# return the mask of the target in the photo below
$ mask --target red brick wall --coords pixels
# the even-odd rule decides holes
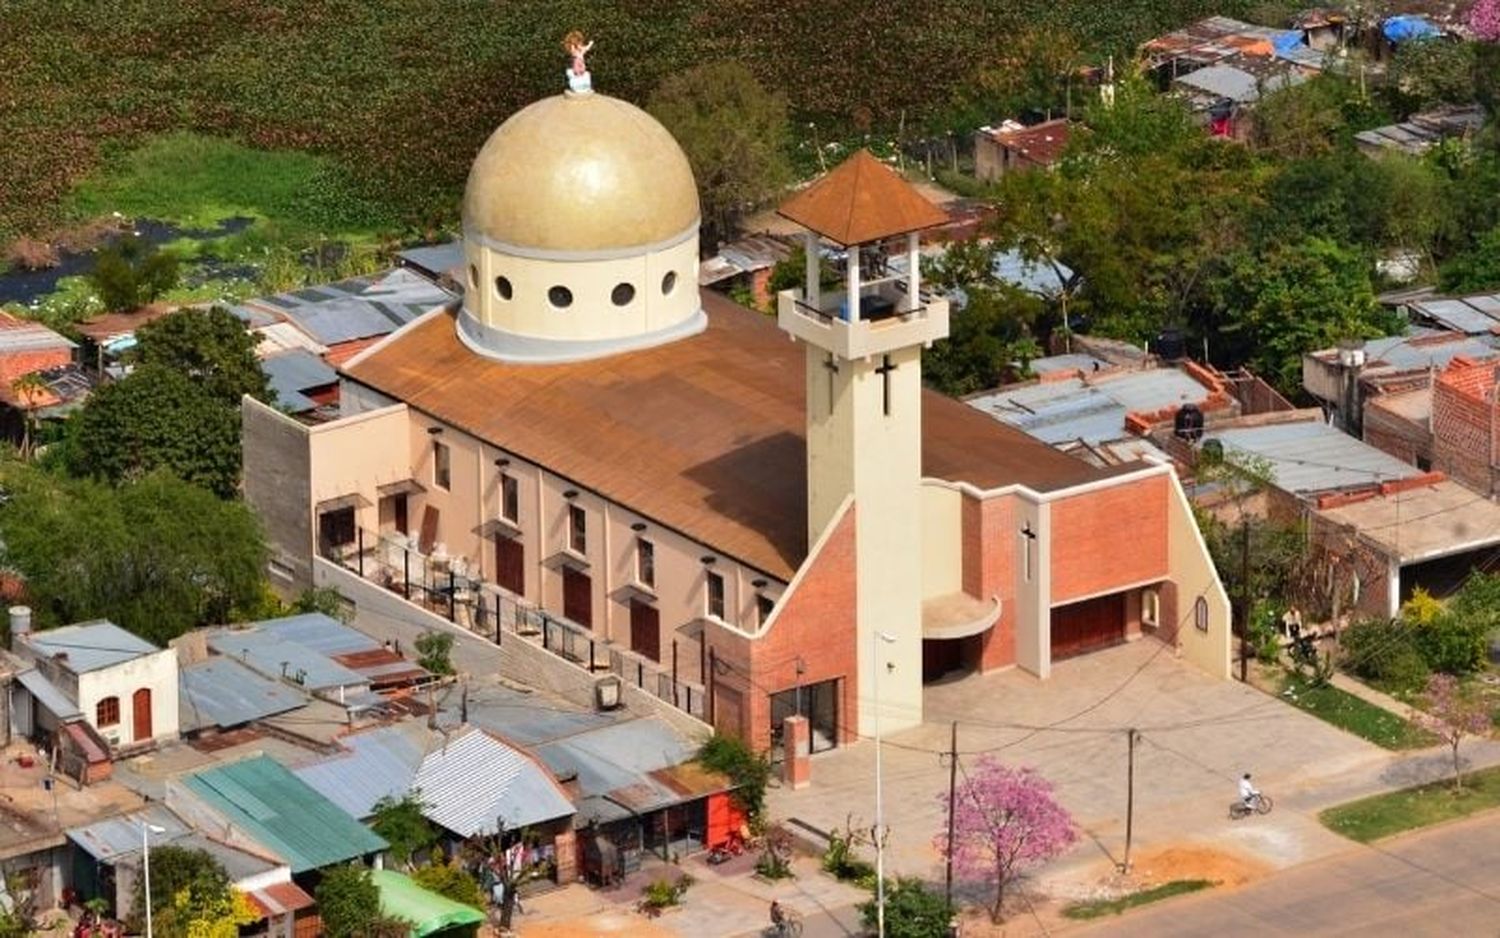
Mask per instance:
[[[1051,506],[1051,603],[1058,604],[1117,590],[1127,584],[1165,578],[1168,574],[1168,478],[1161,473],[1135,481],[1099,489],[1054,501]]]
[[[1018,544],[1014,495],[981,499],[965,494],[961,499],[963,591],[976,598],[987,599],[998,596],[1002,605],[1001,620],[983,636],[979,665],[981,672],[1015,664],[1015,574]]]
[[[1432,416],[1433,456],[1434,467],[1482,492],[1490,493],[1492,484],[1491,455],[1493,444],[1490,436],[1493,422],[1493,408],[1481,397],[1465,393],[1441,378],[1433,384]]]
[[[69,364],[72,360],[71,349],[61,348],[9,353],[0,356],[0,382],[4,383],[5,390],[9,393],[11,384],[17,379],[28,374]]]
[[[758,640],[749,640],[710,626],[706,635],[716,657],[728,667],[713,679],[716,686],[743,694],[743,712],[736,718],[730,713],[714,713],[716,729],[745,737],[758,751],[770,746],[770,694],[832,679],[841,679],[839,716],[842,742],[854,738],[857,681],[856,572],[855,511],[852,505],[814,558],[800,583],[782,599],[782,606],[768,632]],[[799,658],[805,670],[799,677],[796,670]],[[725,725],[734,718],[740,725]]]

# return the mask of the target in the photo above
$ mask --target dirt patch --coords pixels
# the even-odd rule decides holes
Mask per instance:
[[[631,911],[607,911],[576,919],[533,924],[521,924],[517,930],[521,938],[588,938],[607,935],[617,938],[675,938],[675,933]]]
[[[1178,880],[1205,879],[1215,881],[1221,887],[1235,887],[1265,876],[1272,871],[1271,864],[1235,853],[1198,845],[1180,845],[1153,851],[1140,856],[1134,860],[1128,881],[1142,888]]]

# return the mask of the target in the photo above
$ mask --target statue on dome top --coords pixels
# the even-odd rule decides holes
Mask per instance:
[[[591,91],[591,78],[586,66],[585,57],[594,46],[594,41],[586,41],[582,31],[572,30],[564,37],[562,44],[564,49],[572,59],[571,68],[565,73],[570,91],[583,92]]]

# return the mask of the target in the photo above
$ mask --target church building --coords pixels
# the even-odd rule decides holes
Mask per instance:
[[[277,580],[291,591],[322,581],[321,565],[363,566],[399,541],[405,577],[437,557],[476,583],[479,608],[535,607],[579,644],[593,669],[601,659],[712,725],[766,748],[792,713],[809,717],[814,751],[921,722],[924,681],[1018,666],[1044,680],[1058,660],[1133,639],[1160,642],[1213,675],[1229,676],[1229,605],[1172,469],[1150,462],[1099,470],[922,386],[922,351],[949,333],[949,305],[919,282],[918,239],[945,216],[891,169],[862,151],[786,201],[780,212],[806,229],[807,285],[780,294],[774,320],[697,286],[699,202],[690,163],[669,132],[641,109],[570,79],[571,90],[524,107],[492,134],[474,161],[463,200],[464,294],[461,302],[419,318],[341,366],[341,418],[309,427],[247,398],[244,405],[246,495],[266,520]],[[842,282],[830,289],[816,274],[824,245],[847,252]],[[886,267],[895,254],[908,254],[907,275]]]

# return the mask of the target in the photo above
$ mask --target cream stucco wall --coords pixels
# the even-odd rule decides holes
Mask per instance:
[[[113,746],[124,747],[155,740],[177,739],[179,729],[178,664],[175,649],[169,648],[113,666],[78,674],[77,703],[85,718]],[[135,736],[133,696],[140,689],[150,690],[152,735],[138,740]],[[120,718],[118,725],[100,728],[97,723],[97,704],[108,697],[118,697]]]
[[[1177,592],[1176,612],[1179,623],[1177,634],[1183,656],[1210,674],[1224,678],[1232,677],[1231,660],[1232,644],[1230,603],[1192,514],[1189,503],[1175,474],[1169,472],[1168,517],[1169,570]],[[1193,609],[1200,596],[1208,605],[1208,628],[1205,632],[1195,627]]]
[[[356,522],[361,527],[372,530],[377,526],[376,487],[409,477],[409,468],[403,443],[408,437],[411,417],[403,403],[311,427],[308,431],[312,512],[320,502],[358,493],[367,503],[356,508]],[[317,530],[314,517],[314,537]]]
[[[1005,532],[1005,536],[1013,539],[1018,561],[1014,564],[1016,607],[1016,664],[1041,678],[1050,677],[1051,655],[1051,556],[1047,547],[1051,542],[1050,504],[1023,491],[1015,500],[1015,532]],[[1035,539],[1027,538],[1021,533],[1029,525]]]
[[[963,548],[962,535],[962,495],[957,488],[949,484],[926,482],[922,485],[922,596],[924,600],[962,591]]]

